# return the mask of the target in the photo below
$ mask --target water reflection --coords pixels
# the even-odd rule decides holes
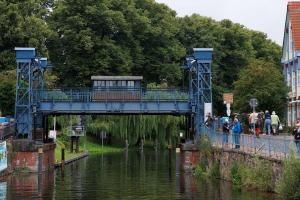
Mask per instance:
[[[168,199],[194,199],[213,200],[222,199],[222,200],[237,199],[247,200],[254,199],[276,199],[273,195],[259,194],[255,192],[241,192],[233,190],[230,184],[222,181],[200,181],[196,179],[190,174],[186,174],[182,173],[180,165],[181,159],[179,155],[174,152],[165,151],[161,152],[157,151],[146,151],[142,152],[138,151],[126,151],[122,153],[103,155],[90,155],[89,157],[66,166],[64,170],[59,169],[51,173],[10,176],[3,184],[3,188],[7,185],[6,189],[2,189],[7,191],[6,195],[7,199],[108,199],[137,199],[141,200],[148,199],[157,199],[161,200]],[[2,188],[0,182],[0,191]]]
[[[18,200],[18,199],[22,200],[31,198],[40,199],[48,199],[53,197],[54,189],[54,185],[55,175],[54,171],[45,173],[37,174],[15,174],[8,177],[6,181],[7,185],[7,199],[14,199]]]

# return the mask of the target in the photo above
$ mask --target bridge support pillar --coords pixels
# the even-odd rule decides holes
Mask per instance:
[[[11,143],[12,149],[9,153],[11,158],[10,161],[11,170],[14,171],[39,172],[47,171],[54,169],[55,161],[55,146],[56,146],[54,142],[46,143],[36,142],[32,140],[26,139],[18,139],[16,140],[12,140],[12,145]]]

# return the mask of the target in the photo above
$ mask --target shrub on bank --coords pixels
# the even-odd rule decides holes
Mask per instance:
[[[277,182],[276,189],[277,192],[287,198],[292,199],[300,199],[300,187],[299,189],[300,183],[300,159],[296,157],[295,152],[291,151],[288,156],[285,160],[284,162],[282,178]]]
[[[270,166],[267,162],[267,161],[262,160],[257,157],[255,157],[252,165],[248,166],[236,163],[235,163],[231,169],[231,177],[233,184],[236,188],[240,188],[257,189],[263,191],[272,191],[272,175]]]

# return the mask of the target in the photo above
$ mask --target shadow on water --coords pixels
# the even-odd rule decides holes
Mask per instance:
[[[180,171],[180,160],[177,154],[175,157],[175,152],[165,151],[158,152],[154,151],[124,151],[123,153],[92,155],[79,161],[66,166],[64,170],[59,169],[53,172],[41,174],[16,175],[10,176],[4,181],[0,183],[0,199],[19,199],[102,199],[137,199],[142,200],[147,199],[151,200],[156,199],[162,200],[167,199],[204,199],[202,200],[219,199],[225,200],[234,199],[248,200],[253,199],[262,200],[275,199],[275,196],[268,194],[253,192],[240,192],[232,189],[232,187],[229,183],[221,181],[200,181],[196,179],[190,174],[185,174]]]

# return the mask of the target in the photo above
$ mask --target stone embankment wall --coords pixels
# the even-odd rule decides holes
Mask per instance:
[[[213,165],[214,162],[219,162],[219,168],[221,179],[228,181],[232,181],[231,178],[231,171],[232,167],[236,164],[243,164],[250,167],[255,164],[255,159],[261,159],[266,162],[270,167],[272,174],[272,183],[275,183],[281,177],[283,169],[283,161],[281,160],[265,157],[260,156],[247,153],[233,149],[224,150],[220,149],[213,149],[210,156],[205,155],[193,145],[187,146],[181,146],[181,168],[186,172],[192,172],[192,170],[196,168],[200,161],[204,159],[206,160],[209,168]]]

